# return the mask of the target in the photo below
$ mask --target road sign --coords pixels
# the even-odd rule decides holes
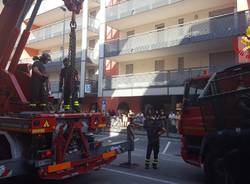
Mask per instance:
[[[102,105],[106,105],[106,99],[103,99],[102,101]]]
[[[91,93],[91,84],[85,84],[85,93]]]

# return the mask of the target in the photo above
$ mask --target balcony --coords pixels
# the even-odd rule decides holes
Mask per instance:
[[[116,5],[109,7],[106,8],[106,19],[107,21],[111,21],[119,19],[140,13],[147,11],[164,6],[168,6],[182,1],[184,0],[127,0],[129,1],[122,2]]]
[[[55,51],[57,52],[52,52],[50,53],[52,60],[52,62],[47,64],[46,67],[48,72],[52,72],[57,71],[61,68],[61,62],[63,58],[62,57],[62,51]],[[96,50],[92,49],[88,49],[87,52],[87,60],[86,65],[89,66],[96,66],[98,65],[99,57],[99,52]],[[79,69],[80,65],[81,55],[82,53],[80,48],[77,48],[76,55],[76,67],[78,67]],[[22,60],[21,58],[21,63],[33,63],[33,62],[32,58],[23,58]],[[65,57],[68,55],[68,50],[66,50],[64,51]]]
[[[62,36],[63,35],[64,21],[60,21],[60,22],[37,29],[31,32],[31,34],[28,41],[28,44],[31,44],[37,42]],[[92,36],[94,35],[98,35],[99,31],[99,21],[93,18],[89,17],[88,24],[88,29],[91,33],[92,31]],[[76,18],[77,26],[77,31],[81,30],[82,28],[82,18],[83,17],[79,16]],[[66,19],[68,20],[65,20],[65,34],[69,34],[70,30],[70,19]]]
[[[97,82],[96,80],[92,80],[86,79],[85,82],[85,94],[93,95],[97,94]],[[59,97],[59,81],[52,81],[51,83],[50,81],[50,86],[52,95],[57,98]]]
[[[185,81],[188,79],[201,75],[206,71],[207,71],[211,74],[222,70],[230,66],[208,66],[206,67],[188,68],[180,71],[176,70],[163,71],[157,72],[142,73],[126,75],[119,75],[104,79],[104,85],[103,89],[106,90],[122,89],[141,88],[145,88],[166,87],[176,87],[183,86]]]
[[[61,68],[61,62],[63,58],[62,57],[62,51],[57,51],[59,52],[54,52],[50,53],[53,62],[48,64],[47,63],[47,67],[48,71],[52,71],[50,72],[57,70]],[[99,57],[99,52],[97,51],[92,49],[88,49],[87,51],[87,55],[86,64],[88,66],[96,66],[98,65]],[[76,51],[76,67],[79,68],[80,68],[80,66],[81,56],[82,52],[80,48],[79,47]],[[65,50],[65,58],[68,54],[68,50]]]
[[[90,1],[89,2],[89,7],[90,9],[95,8],[100,6],[100,0],[92,0]]]
[[[118,4],[113,5],[106,8],[106,20],[108,25],[118,30],[123,30],[128,29],[142,25],[149,24],[153,22],[159,22],[166,19],[176,17],[180,17],[184,15],[193,14],[195,9],[198,13],[198,11],[204,11],[210,9],[218,9],[218,7],[235,6],[235,0],[211,0],[207,1],[203,0],[202,1],[192,0],[124,0]]]
[[[244,34],[248,24],[247,21],[250,17],[248,11],[244,11],[233,14],[229,14],[221,16],[209,18],[187,23],[183,25],[177,25],[165,28],[161,30],[153,30],[153,31],[140,34],[134,36],[105,43],[105,57],[111,57],[123,55],[134,54],[142,52],[173,47],[183,45],[205,41],[214,40],[237,36]]]

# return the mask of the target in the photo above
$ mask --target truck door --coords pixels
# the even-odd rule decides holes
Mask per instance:
[[[181,153],[183,160],[193,165],[200,166],[200,154],[201,142],[205,132],[200,108],[199,105],[198,99],[199,95],[202,91],[206,84],[208,79],[208,77],[200,77],[186,82],[185,87],[181,117],[180,121],[179,130],[182,135],[182,144]]]

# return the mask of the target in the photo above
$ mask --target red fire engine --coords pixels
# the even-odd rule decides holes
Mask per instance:
[[[250,147],[249,149],[250,138],[250,64],[241,64],[226,69],[211,76],[206,76],[198,77],[186,82],[185,93],[183,101],[182,114],[180,122],[179,130],[182,135],[182,145],[181,154],[184,160],[189,163],[196,166],[203,167],[205,172],[208,183],[223,183],[227,184],[250,183],[250,179],[248,169],[250,162]]]

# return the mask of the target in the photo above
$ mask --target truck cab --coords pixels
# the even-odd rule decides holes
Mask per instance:
[[[201,163],[200,154],[202,140],[205,133],[205,131],[203,123],[202,116],[199,104],[198,98],[200,94],[204,88],[209,78],[209,75],[199,76],[200,77],[193,78],[185,82],[185,86],[184,95],[181,112],[181,116],[179,128],[179,131],[182,136],[181,141],[182,139],[182,144],[181,153],[183,160],[188,163],[200,167]]]
[[[211,77],[207,76],[196,77],[186,82],[184,96],[182,106],[182,112],[179,124],[179,131],[182,136],[182,143],[181,154],[184,160],[188,163],[196,166],[203,167],[207,183],[226,184],[250,183],[249,169],[250,159],[250,150],[249,146],[250,142],[250,83],[250,63],[232,66],[214,74]]]

